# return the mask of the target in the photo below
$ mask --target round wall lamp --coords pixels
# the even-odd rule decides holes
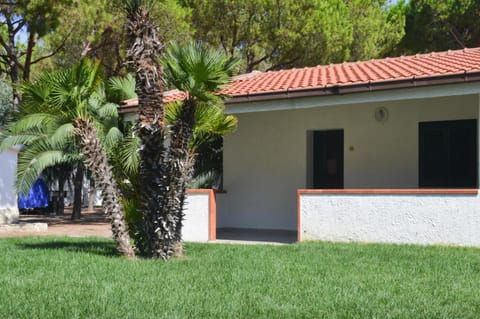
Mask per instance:
[[[383,123],[387,121],[389,116],[389,113],[387,108],[385,107],[379,107],[375,109],[374,114],[375,120],[380,123]]]

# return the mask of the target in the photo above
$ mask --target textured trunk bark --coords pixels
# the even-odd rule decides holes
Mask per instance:
[[[195,123],[195,103],[190,100],[185,100],[182,109],[176,122],[172,128],[169,157],[166,165],[167,169],[166,173],[168,186],[163,205],[164,214],[169,214],[174,222],[173,236],[169,245],[169,249],[162,252],[178,257],[183,255],[182,235],[181,231],[184,217],[183,209],[185,201],[187,187],[190,182],[193,175],[195,156],[189,152],[189,144],[193,134],[193,130]]]
[[[79,137],[83,155],[84,165],[91,171],[97,186],[102,190],[102,204],[104,211],[111,223],[113,238],[116,242],[118,251],[124,256],[132,258],[136,255],[131,244],[129,235],[122,211],[119,195],[119,191],[113,176],[110,164],[108,163],[107,158],[102,145],[98,137],[96,129],[91,122],[79,119],[74,122],[75,131],[73,132]]]
[[[74,220],[79,219],[81,218],[82,202],[82,192],[83,184],[84,170],[84,166],[81,164],[79,164],[75,173],[74,182],[74,197],[72,214],[71,219]]]
[[[165,242],[169,242],[173,232],[172,219],[163,211],[162,206],[166,190],[164,156],[165,153],[163,129],[157,127],[157,132],[145,132],[146,128],[140,128],[139,135],[141,139],[140,162],[141,193],[142,211],[146,240],[145,247],[148,251],[144,252],[150,255],[166,259],[168,255],[161,255],[162,251],[168,250],[165,246]]]
[[[94,212],[95,209],[94,209],[96,198],[96,193],[95,182],[92,176],[89,181],[89,185],[88,204],[88,212]]]
[[[170,215],[166,214],[162,208],[166,191],[165,174],[165,139],[166,131],[164,119],[162,76],[162,69],[155,60],[161,53],[163,46],[158,35],[158,28],[154,20],[150,18],[148,9],[140,6],[127,13],[127,17],[129,21],[128,29],[131,42],[131,46],[127,53],[127,57],[136,75],[136,92],[138,96],[139,105],[138,110],[137,133],[141,141],[140,152],[140,168],[139,173],[142,186],[141,192],[142,212],[146,243],[139,245],[145,248],[145,253],[155,257],[168,258],[171,253],[162,253],[171,249],[169,244],[172,240],[175,227],[175,222]]]

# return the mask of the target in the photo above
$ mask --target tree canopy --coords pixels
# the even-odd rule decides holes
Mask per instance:
[[[242,59],[242,71],[248,72],[254,69],[276,69],[314,65],[351,60],[373,58],[382,56],[398,43],[403,35],[404,18],[400,11],[391,9],[384,0],[369,1],[365,0],[330,0],[326,1],[304,0],[286,0],[282,1],[264,0],[182,0],[183,5],[192,9],[192,21],[195,31],[194,37],[205,41],[213,46],[220,47],[231,56],[239,55]]]
[[[478,22],[480,11],[480,1],[472,0],[446,0],[442,1],[430,0],[411,0],[406,4],[405,13],[406,19],[405,36],[399,48],[402,53],[412,53],[436,51],[441,51],[451,49],[457,49],[480,46],[480,25]]]

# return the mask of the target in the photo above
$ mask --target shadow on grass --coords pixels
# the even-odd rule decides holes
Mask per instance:
[[[17,244],[18,249],[31,250],[61,250],[67,252],[81,253],[94,254],[107,257],[119,256],[115,248],[115,244],[113,242],[97,241],[81,242],[77,242],[62,240],[56,240],[54,241],[43,242],[35,243],[25,243]]]

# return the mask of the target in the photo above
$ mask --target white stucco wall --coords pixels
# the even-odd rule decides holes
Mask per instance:
[[[211,236],[212,227],[212,223],[215,223],[211,215],[214,214],[214,205],[216,204],[211,202],[214,201],[213,190],[190,190],[187,196],[184,214],[185,212],[184,222],[182,232],[183,240],[193,242],[206,242],[210,240],[215,240]]]
[[[448,244],[472,246],[480,246],[480,200],[478,195],[417,195],[396,195],[351,194],[341,195],[325,194],[319,195],[305,194],[299,196],[300,204],[300,225],[299,234],[302,240],[321,240],[343,242],[355,241],[360,242],[411,243],[418,244]]]
[[[17,203],[17,198],[14,187],[16,169],[17,159],[17,152],[14,150],[9,150],[4,152],[0,153],[0,224],[4,224],[17,222],[19,215]]]
[[[478,115],[478,95],[468,95],[437,98],[329,106],[323,106],[316,108],[246,113],[237,114],[239,121],[238,130],[224,139],[224,187],[227,193],[217,195],[218,208],[217,221],[219,227],[282,229],[296,230],[297,225],[296,189],[308,188],[309,173],[307,167],[307,132],[317,130],[344,129],[344,188],[418,188],[418,123],[424,121],[432,121],[466,119],[476,119]],[[389,114],[388,120],[382,124],[374,119],[374,110],[380,106],[387,107]],[[260,108],[262,103],[256,102]]]

